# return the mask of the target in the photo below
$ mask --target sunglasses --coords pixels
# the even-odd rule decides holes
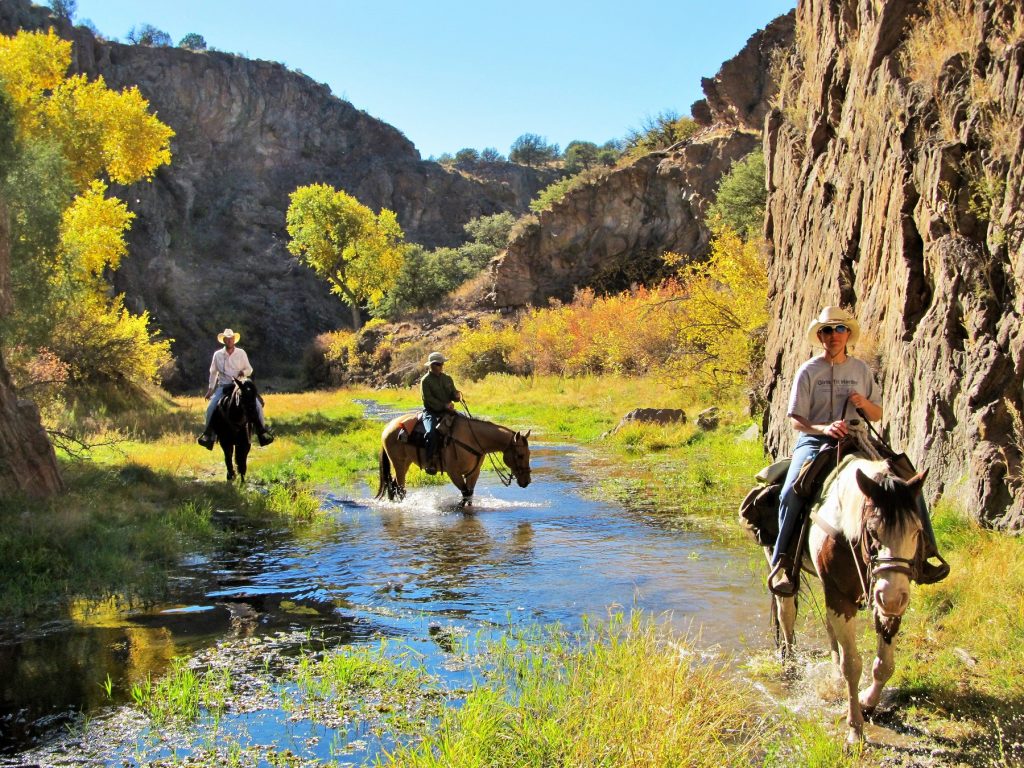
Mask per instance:
[[[828,337],[834,333],[840,334],[849,332],[849,327],[843,324],[839,324],[834,326],[823,326],[817,332]]]

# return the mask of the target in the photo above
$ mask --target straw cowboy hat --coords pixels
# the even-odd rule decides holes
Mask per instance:
[[[240,339],[240,333],[234,332],[231,328],[226,328],[223,332],[217,335],[218,341],[223,344],[226,338],[233,338],[236,344],[237,344]]]
[[[438,352],[433,352],[429,354],[426,364],[428,366],[438,363],[442,364],[445,363],[445,359],[442,353]]]
[[[807,340],[816,348],[819,344],[817,334],[820,329],[827,326],[845,325],[850,329],[847,343],[851,345],[855,344],[859,337],[859,324],[856,318],[848,311],[836,306],[825,306],[818,317],[810,322],[807,332]]]

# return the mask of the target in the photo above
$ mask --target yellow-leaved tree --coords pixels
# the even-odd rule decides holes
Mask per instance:
[[[11,351],[10,362],[16,381],[25,394],[54,393],[52,382],[36,381],[32,371],[61,371],[67,385],[55,396],[87,398],[109,394],[111,387],[130,389],[156,379],[161,368],[170,361],[170,342],[159,338],[146,313],[131,314],[120,296],[112,296],[107,278],[127,253],[125,236],[135,216],[122,201],[108,194],[108,182],[126,185],[151,178],[160,166],[169,162],[172,130],[155,116],[136,87],[114,92],[101,78],[90,81],[83,75],[67,76],[71,63],[71,43],[50,32],[20,32],[12,37],[0,36],[0,94],[11,111],[13,128],[12,157],[0,174],[0,215],[9,216],[13,309],[0,328]]]
[[[383,208],[378,216],[354,197],[327,184],[313,184],[297,188],[291,195],[286,218],[290,252],[314,270],[351,309],[353,326],[358,329],[361,324],[360,307],[376,305],[395,283],[405,257],[404,235],[394,213]]]
[[[767,323],[767,274],[762,255],[762,241],[756,238],[745,240],[734,230],[718,222],[712,228],[711,254],[707,261],[682,267],[680,277],[683,287],[682,296],[674,300],[682,311],[678,316],[679,348],[675,366],[683,375],[693,375],[718,389],[728,388],[743,384],[750,374],[752,363],[758,359],[764,329]],[[666,253],[666,261],[678,263],[680,258]]]

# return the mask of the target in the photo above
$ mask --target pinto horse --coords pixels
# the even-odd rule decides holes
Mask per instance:
[[[255,414],[257,393],[254,384],[248,380],[236,379],[233,384],[225,385],[222,389],[221,398],[211,420],[211,428],[216,434],[224,455],[227,472],[227,481],[232,481],[237,477],[244,483],[247,470],[247,457],[251,448],[253,426],[256,420]]]
[[[819,575],[823,588],[832,658],[844,676],[848,692],[847,742],[855,743],[863,739],[864,714],[870,714],[878,704],[882,690],[895,669],[893,641],[910,600],[910,582],[919,575],[919,541],[923,528],[916,503],[928,472],[919,473],[905,481],[893,474],[887,462],[856,459],[843,468],[812,518],[813,522],[802,556],[802,569]],[[872,683],[857,694],[863,665],[856,646],[856,613],[864,606],[872,608],[877,638],[876,658],[872,666]],[[792,657],[797,596],[774,597],[784,661]]]
[[[491,422],[454,413],[451,429],[447,437],[436,436],[441,443],[438,449],[444,470],[462,494],[461,506],[469,506],[486,455],[499,452],[511,473],[505,484],[509,485],[513,476],[518,485],[525,488],[531,481],[529,438],[529,431],[525,434]],[[407,414],[391,420],[382,431],[382,446],[379,462],[379,485],[376,499],[403,500],[406,494],[405,482],[409,467],[414,464],[423,468],[426,463],[426,448],[398,440],[399,432],[403,424],[416,418],[416,414]]]

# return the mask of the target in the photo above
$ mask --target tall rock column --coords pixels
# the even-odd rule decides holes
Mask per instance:
[[[4,361],[2,344],[0,346],[0,495],[22,493],[34,496],[48,496],[60,491],[63,486],[58,470],[54,450],[42,426],[37,408],[31,401],[18,399],[13,387]],[[0,317],[6,317],[11,311],[9,226],[8,213],[5,201],[0,197]]]
[[[794,437],[785,414],[789,388],[797,367],[814,352],[803,333],[823,304],[842,304],[854,310],[862,325],[862,343],[853,352],[873,364],[882,388],[886,425],[891,442],[930,471],[928,495],[951,494],[972,514],[998,528],[1024,530],[1024,479],[1020,462],[1024,448],[1024,326],[1024,205],[1024,11],[1016,0],[969,0],[931,3],[908,0],[808,0],[797,7],[796,43],[783,71],[777,107],[766,117],[764,138],[768,192],[765,233],[771,247],[769,263],[771,325],[766,343],[766,441],[773,454],[790,451]]]

